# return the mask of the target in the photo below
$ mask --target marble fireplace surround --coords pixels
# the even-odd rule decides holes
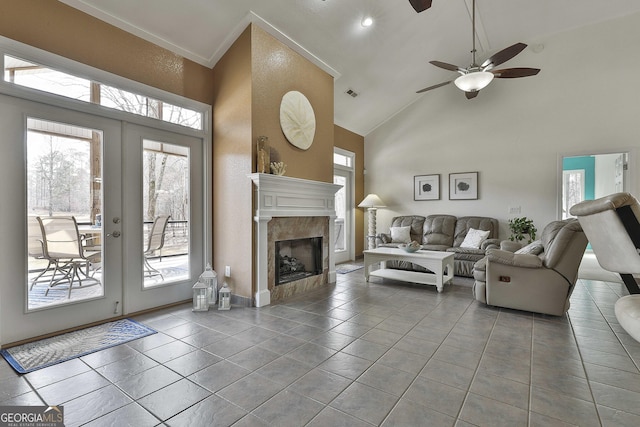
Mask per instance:
[[[255,256],[255,281],[256,285],[254,299],[256,308],[269,305],[272,299],[271,290],[275,284],[273,272],[274,265],[273,256],[273,242],[269,241],[269,229],[275,224],[270,224],[273,218],[286,218],[286,221],[277,221],[276,227],[281,231],[271,233],[272,238],[282,239],[282,224],[286,224],[286,239],[310,237],[308,225],[314,224],[312,229],[323,230],[323,273],[321,277],[325,284],[335,282],[336,278],[334,251],[329,249],[329,242],[333,242],[335,238],[334,224],[336,215],[335,210],[335,193],[342,187],[338,185],[322,182],[269,174],[256,173],[248,176],[254,184],[255,230],[254,252]]]

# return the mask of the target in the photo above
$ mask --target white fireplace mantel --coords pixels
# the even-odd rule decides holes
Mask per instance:
[[[335,194],[342,186],[329,183],[269,174],[256,173],[248,176],[254,184],[254,194],[256,231],[255,236],[256,280],[255,306],[260,307],[270,305],[270,292],[268,288],[268,222],[274,217],[328,217],[329,223],[329,242],[333,242],[335,238],[334,223],[336,215],[335,210]],[[335,256],[331,245],[329,245],[329,266],[328,279],[330,283],[336,281],[335,264]]]

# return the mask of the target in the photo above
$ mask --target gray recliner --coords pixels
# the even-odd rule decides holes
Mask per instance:
[[[489,249],[486,257],[474,264],[474,295],[477,300],[490,305],[553,315],[563,315],[569,308],[569,300],[577,279],[579,266],[587,244],[587,239],[578,221],[572,220],[550,222],[544,229],[540,239],[514,252],[498,249]]]
[[[628,192],[614,194],[595,200],[581,202],[570,209],[570,213],[578,218],[590,242],[594,253],[599,263],[604,269],[614,272],[619,273],[630,294],[617,300],[615,306],[615,314],[620,324],[635,340],[640,341],[640,289],[634,274],[640,274],[640,204],[636,198]]]

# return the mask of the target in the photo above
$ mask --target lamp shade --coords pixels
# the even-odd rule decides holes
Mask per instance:
[[[468,92],[473,92],[478,91],[486,87],[494,78],[494,74],[489,72],[483,71],[479,71],[475,72],[471,72],[460,76],[454,82],[457,87],[461,90]]]
[[[358,207],[363,208],[381,208],[386,206],[382,200],[375,194],[372,193],[367,195],[363,201],[358,205]]]

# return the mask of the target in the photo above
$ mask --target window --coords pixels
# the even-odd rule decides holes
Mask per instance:
[[[160,120],[199,130],[203,130],[203,113],[175,105],[140,94],[133,93],[120,88],[85,79],[59,71],[28,61],[11,56],[4,55],[4,80],[10,83],[77,100],[101,105],[110,108]]]
[[[585,170],[564,170],[563,173],[562,214],[562,219],[566,219],[572,217],[569,212],[569,211],[572,206],[585,200]]]
[[[343,166],[349,168],[353,168],[353,154],[349,155],[350,154],[344,154],[340,152],[339,153],[338,149],[334,150],[334,165],[338,165]]]

